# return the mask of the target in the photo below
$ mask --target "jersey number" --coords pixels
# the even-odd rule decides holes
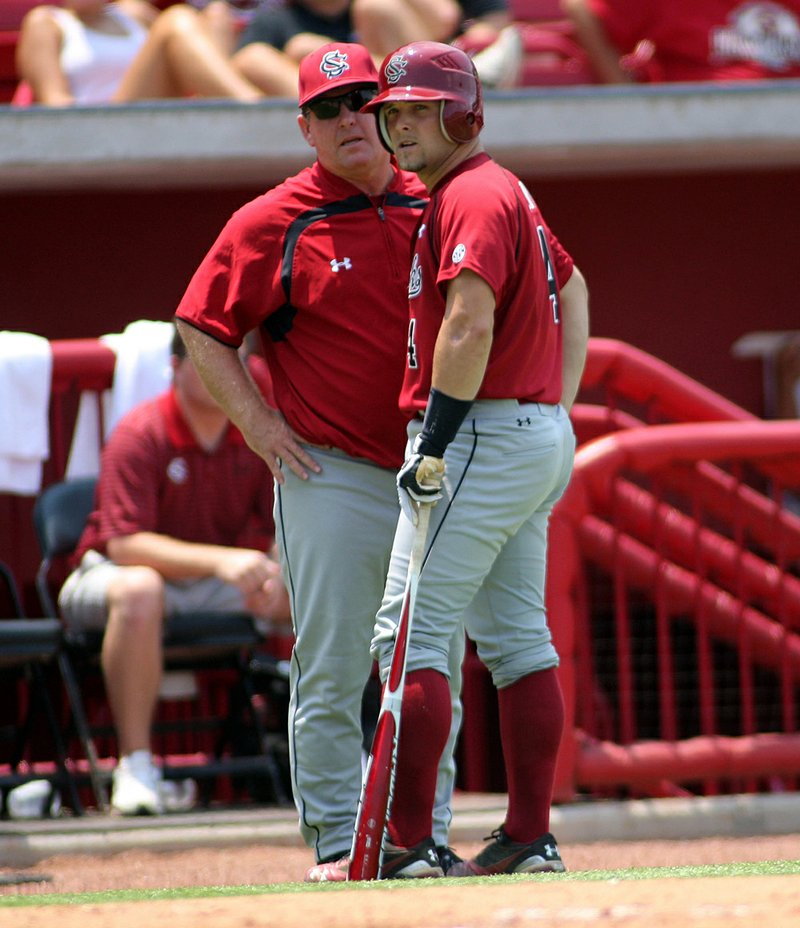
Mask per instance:
[[[416,322],[415,318],[411,318],[409,323],[407,349],[408,359],[408,365],[409,369],[415,369],[418,367],[417,360],[417,352],[414,338],[415,334],[415,326]]]
[[[537,225],[537,231],[540,247],[545,265],[546,269],[550,302],[552,307],[554,323],[560,324],[560,308],[557,284],[548,242],[546,232],[542,225]]]

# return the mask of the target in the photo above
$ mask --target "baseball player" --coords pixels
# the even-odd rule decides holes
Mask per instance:
[[[305,876],[308,881],[345,880],[361,781],[361,699],[373,665],[369,650],[375,613],[380,605],[398,513],[394,476],[403,459],[406,418],[398,409],[407,327],[405,288],[410,243],[425,201],[425,188],[413,175],[399,171],[379,141],[374,117],[358,112],[377,93],[377,73],[368,52],[360,45],[337,43],[325,45],[301,61],[299,130],[317,155],[315,164],[243,207],[232,217],[193,277],[177,311],[178,326],[202,378],[274,475],[276,534],[285,582],[290,592],[295,639],[291,663],[290,760],[301,833],[318,860]],[[236,349],[250,330],[259,328],[279,413],[266,407],[239,360]],[[435,836],[445,856],[453,776],[452,749],[461,712],[455,695],[453,729],[440,783]],[[460,633],[449,665],[457,695],[464,633]]]
[[[409,417],[407,459],[396,477],[402,506],[384,597],[376,622],[373,650],[385,675],[400,608],[418,506],[435,503],[417,595],[400,729],[398,764],[383,875],[398,869],[439,876],[431,831],[438,762],[451,728],[448,643],[462,618],[498,690],[500,730],[510,796],[505,821],[476,859],[454,863],[447,872],[453,876],[564,870],[549,820],[554,768],[563,726],[563,704],[556,672],[558,659],[546,621],[544,592],[548,518],[571,475],[575,442],[568,412],[577,391],[588,342],[588,295],[583,277],[548,227],[532,195],[519,179],[490,160],[479,140],[483,119],[481,86],[470,58],[458,49],[431,41],[403,46],[384,60],[380,72],[380,92],[364,109],[376,113],[382,139],[403,168],[416,172],[431,194],[418,229],[408,285],[409,311],[407,363],[400,405]]]

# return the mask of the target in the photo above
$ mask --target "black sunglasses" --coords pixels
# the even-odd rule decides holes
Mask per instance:
[[[360,88],[338,96],[320,98],[306,104],[304,109],[310,111],[320,120],[326,120],[336,118],[339,114],[343,103],[350,111],[356,113],[365,105],[377,96],[377,88]]]

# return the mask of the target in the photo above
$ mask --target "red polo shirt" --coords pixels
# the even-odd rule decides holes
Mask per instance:
[[[157,533],[192,542],[267,549],[275,532],[272,517],[272,482],[267,466],[245,443],[241,434],[231,423],[218,447],[208,452],[197,443],[178,406],[173,388],[154,399],[138,405],[119,422],[102,451],[100,476],[95,497],[95,505],[76,551],[76,563],[88,548],[105,554],[109,539],[142,531]]]

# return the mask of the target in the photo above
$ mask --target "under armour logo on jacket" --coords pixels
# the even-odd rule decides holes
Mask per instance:
[[[349,257],[345,257],[343,260],[339,261],[333,258],[330,262],[331,269],[334,273],[338,273],[343,267],[346,271],[352,269],[352,265],[351,261]]]
[[[518,427],[522,427],[524,425],[531,425],[531,420],[529,416],[524,418],[517,418]]]

